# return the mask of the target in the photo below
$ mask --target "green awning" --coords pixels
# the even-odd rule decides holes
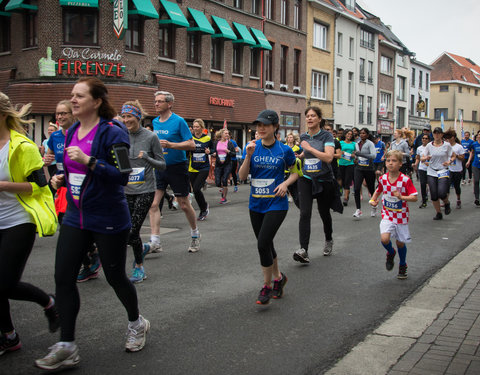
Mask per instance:
[[[4,10],[8,12],[15,11],[32,10],[37,11],[39,6],[27,4],[24,4],[24,0],[10,0],[6,6]]]
[[[215,32],[213,28],[204,13],[198,10],[191,8],[187,8],[190,13],[192,16],[195,22],[196,26],[190,27],[187,28],[187,31],[199,31],[203,33],[210,34],[214,34]]]
[[[233,24],[240,35],[240,39],[234,40],[233,43],[242,43],[247,45],[251,45],[253,46],[257,44],[255,40],[250,33],[245,25],[235,22],[233,22]]]
[[[60,5],[63,6],[70,6],[89,7],[93,7],[98,8],[98,0],[79,0],[75,1],[71,0],[60,0]]]
[[[253,28],[251,28],[251,30],[255,38],[257,39],[258,43],[254,47],[268,50],[272,50],[272,48],[269,42],[263,33],[263,32],[257,29]]]
[[[158,24],[174,24],[181,27],[189,27],[188,21],[177,4],[166,0],[160,0],[160,2],[164,8],[168,16],[168,19],[160,19]]]
[[[130,10],[129,8],[128,14],[135,14],[143,16],[147,17],[146,18],[156,19],[160,18],[156,10],[151,1],[152,0],[133,0],[133,4],[135,5],[136,9],[135,9]]]
[[[4,11],[0,11],[0,16],[2,16],[11,17],[11,13]],[[0,0],[0,6],[4,1],[5,3],[9,0]]]
[[[237,38],[234,32],[226,20],[222,18],[212,15],[212,18],[219,30],[221,32],[217,34],[214,34],[210,37],[215,38],[219,38],[219,37],[232,40],[236,40]]]

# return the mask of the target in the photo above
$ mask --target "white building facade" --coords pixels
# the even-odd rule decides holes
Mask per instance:
[[[429,112],[430,106],[430,80],[432,67],[415,59],[410,59],[410,82],[409,105],[408,127],[418,132],[418,131],[430,126]]]

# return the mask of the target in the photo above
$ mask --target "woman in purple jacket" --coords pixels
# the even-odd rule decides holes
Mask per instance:
[[[105,85],[97,78],[88,77],[79,79],[72,90],[71,102],[73,107],[73,114],[79,121],[68,129],[65,142],[64,161],[64,175],[55,175],[52,179],[52,185],[57,188],[66,182],[68,207],[63,219],[57,245],[55,271],[56,292],[58,307],[61,318],[61,340],[50,348],[50,352],[46,357],[36,360],[37,367],[50,370],[77,365],[80,359],[75,341],[75,324],[80,305],[80,301],[76,280],[85,253],[92,243],[96,243],[106,278],[127,311],[129,323],[125,348],[129,351],[139,351],[144,347],[146,336],[150,323],[139,314],[136,290],[125,273],[127,239],[131,225],[129,212],[123,188],[127,183],[130,170],[123,168],[115,151],[120,147],[129,147],[129,135],[124,125],[112,119],[115,115],[115,111],[109,102]]]

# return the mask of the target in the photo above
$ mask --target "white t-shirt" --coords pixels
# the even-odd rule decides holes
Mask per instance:
[[[455,158],[455,161],[449,166],[449,170],[452,172],[461,172],[463,168],[462,163],[458,158]],[[452,150],[457,156],[460,155],[460,156],[464,154],[464,149],[462,145],[458,143],[456,143],[453,147],[452,145]]]
[[[423,171],[427,171],[427,165],[425,165],[425,163],[420,160],[418,167],[418,169]],[[425,146],[422,145],[417,148],[417,155],[422,156],[424,151],[425,151]]]
[[[433,145],[433,141],[427,144],[427,145],[422,155],[425,156],[431,156],[427,170],[427,175],[440,178],[445,176],[446,172],[448,176],[448,166],[443,165],[444,162],[449,162],[452,154],[452,149],[451,145],[447,142],[443,142],[443,144],[437,147]]]

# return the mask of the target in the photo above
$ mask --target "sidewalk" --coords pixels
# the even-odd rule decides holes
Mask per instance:
[[[480,374],[480,239],[477,239],[455,257],[439,271],[413,296],[403,303],[401,307],[385,322],[355,347],[330,370],[325,373],[331,375],[360,375],[387,374],[391,375],[416,374],[428,375],[437,374]]]

